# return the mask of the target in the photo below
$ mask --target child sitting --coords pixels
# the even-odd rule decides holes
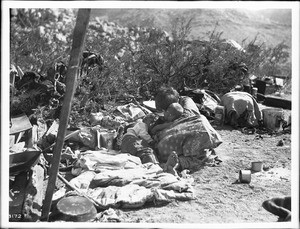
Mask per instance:
[[[149,114],[144,117],[142,121],[141,120],[136,123],[133,127],[129,128],[128,128],[126,133],[123,137],[121,145],[121,152],[124,153],[129,153],[132,155],[139,157],[143,163],[151,162],[155,163],[159,163],[158,162],[154,153],[152,147],[154,147],[154,141],[148,132],[150,126],[155,122],[156,116],[153,114]]]

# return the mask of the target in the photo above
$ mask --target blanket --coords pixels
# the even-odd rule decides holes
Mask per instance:
[[[221,103],[225,108],[225,123],[229,123],[232,125],[236,125],[238,124],[244,126],[257,126],[260,120],[262,120],[262,114],[256,101],[250,93],[236,91],[238,92],[230,92],[221,97]]]
[[[160,155],[170,155],[168,154],[175,150],[178,156],[190,156],[199,157],[205,156],[205,149],[211,149],[215,148],[221,144],[222,140],[220,136],[216,131],[210,124],[206,117],[202,115],[198,116],[194,116],[181,118],[173,122],[171,126],[157,133],[158,145],[158,150]]]
[[[149,202],[156,203],[167,203],[173,200],[190,200],[194,199],[194,191],[192,187],[192,181],[189,179],[181,178],[168,173],[164,173],[161,167],[157,164],[150,163],[142,164],[139,158],[128,154],[119,153],[115,151],[104,150],[98,151],[90,151],[82,152],[75,166],[82,168],[79,175],[70,180],[70,184],[78,189],[83,193],[94,199],[101,209],[107,209],[111,207],[116,208],[138,208]]]
[[[118,151],[104,149],[96,151],[91,151],[91,150],[80,153],[77,160],[74,164],[73,170],[75,168],[80,168],[82,170],[88,170],[92,171],[100,172],[103,170],[115,170],[131,168],[135,168],[136,165],[140,165],[141,164],[141,160],[139,158],[126,153],[119,154]]]

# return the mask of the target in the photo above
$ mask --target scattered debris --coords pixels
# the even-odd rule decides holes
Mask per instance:
[[[120,217],[114,209],[110,208],[106,210],[97,214],[95,221],[100,222],[120,222],[122,221]]]

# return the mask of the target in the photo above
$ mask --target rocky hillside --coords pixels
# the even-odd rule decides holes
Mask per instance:
[[[97,17],[115,22],[122,26],[126,26],[133,25],[155,27],[161,28],[167,31],[170,31],[171,21],[179,17],[184,17],[187,19],[193,18],[193,28],[191,34],[191,38],[200,39],[207,39],[208,34],[215,29],[218,32],[223,32],[222,37],[226,39],[233,39],[240,43],[246,42],[247,43],[254,39],[257,35],[257,41],[260,43],[264,42],[267,46],[272,47],[283,41],[291,48],[291,10],[287,9],[270,9],[254,11],[243,9],[93,9],[92,18]]]

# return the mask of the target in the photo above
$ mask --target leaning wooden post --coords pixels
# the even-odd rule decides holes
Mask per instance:
[[[59,165],[60,161],[61,153],[63,146],[71,108],[73,96],[77,85],[77,80],[81,59],[82,54],[84,46],[84,41],[87,28],[89,22],[90,14],[91,9],[79,9],[77,16],[76,23],[73,34],[73,40],[68,69],[66,77],[66,90],[61,111],[56,143],[54,147],[53,154],[52,163],[49,172],[49,178],[46,192],[45,197],[43,204],[41,220],[44,221],[49,221],[49,214],[52,202],[52,199],[58,172]]]

